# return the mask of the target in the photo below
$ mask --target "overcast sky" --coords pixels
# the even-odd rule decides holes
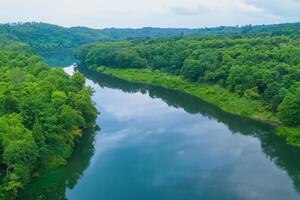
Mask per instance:
[[[300,0],[0,0],[0,22],[2,23],[23,21],[22,22],[32,21],[52,23],[69,27],[72,26],[84,26],[96,28],[113,27],[144,27],[148,26],[155,27],[209,27],[223,25],[269,24],[276,23],[300,21]]]

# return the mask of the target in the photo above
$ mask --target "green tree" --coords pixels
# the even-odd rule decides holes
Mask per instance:
[[[288,93],[281,104],[279,105],[278,110],[278,115],[283,122],[288,125],[295,126],[300,124],[300,87],[296,89],[294,93],[290,92]]]

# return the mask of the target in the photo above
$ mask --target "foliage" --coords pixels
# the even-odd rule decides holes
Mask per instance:
[[[33,171],[43,168],[53,167],[58,164],[65,163],[71,153],[76,141],[81,135],[83,129],[93,126],[97,113],[90,97],[93,94],[90,88],[85,87],[85,82],[83,76],[76,72],[73,76],[69,76],[61,69],[50,69],[36,56],[29,51],[31,50],[19,48],[20,50],[7,46],[0,51],[0,163],[0,198],[9,199],[14,199],[19,191],[29,180]]]
[[[23,23],[0,24],[0,40],[7,39],[17,41],[28,44],[32,49],[42,54],[50,54],[53,50],[78,48],[80,45],[92,43],[101,40],[115,40],[131,38],[141,38],[150,37],[154,38],[169,37],[173,37],[180,38],[184,36],[187,37],[191,36],[199,38],[222,38],[226,37],[235,38],[241,38],[245,36],[250,37],[254,37],[258,35],[265,37],[284,35],[292,36],[298,33],[300,23],[291,23],[272,25],[265,25],[255,26],[249,25],[241,27],[234,26],[230,27],[223,26],[214,28],[200,28],[196,29],[178,28],[157,28],[147,27],[139,29],[119,28],[94,29],[83,27],[77,27],[67,28],[51,24],[31,22]]]
[[[74,48],[79,46],[85,44],[97,41],[106,38],[106,36],[99,32],[88,29],[88,31],[85,29],[80,27],[71,29],[49,24],[43,23],[19,23],[17,24],[4,24],[0,25],[0,34],[6,35],[8,37],[12,40],[22,42],[27,44],[34,50],[41,53],[50,52],[54,50]]]
[[[287,142],[290,144],[300,147],[300,128],[294,128],[281,126],[276,128],[276,134],[285,138],[286,138]]]
[[[300,87],[299,87],[293,92],[288,92],[288,93],[285,97],[282,103],[280,104],[278,114],[282,121],[283,121],[287,124],[293,126],[299,125],[300,123]]]

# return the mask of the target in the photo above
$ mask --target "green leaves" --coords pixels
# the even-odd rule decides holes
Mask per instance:
[[[15,195],[18,190],[23,187],[23,185],[29,181],[30,172],[37,166],[37,161],[39,154],[37,146],[33,138],[31,131],[24,127],[22,123],[22,116],[15,114],[11,114],[0,118],[0,144],[3,148],[3,152],[1,156],[3,161],[4,166],[6,166],[5,170],[7,174],[6,178],[3,180],[2,184],[4,185],[5,191],[9,194]]]
[[[52,94],[51,98],[51,102],[53,103],[56,108],[58,108],[65,104],[68,98],[66,94],[64,93],[66,92],[58,91],[54,91]]]
[[[0,198],[9,198],[14,199],[19,191],[25,184],[29,182],[32,172],[38,168],[53,167],[66,163],[66,160],[72,152],[76,140],[81,136],[83,127],[94,126],[97,113],[90,97],[92,93],[90,89],[85,88],[85,79],[81,74],[77,73],[70,77],[61,69],[49,69],[45,64],[40,61],[40,58],[24,51],[12,50],[0,51],[0,155],[1,159],[0,172],[5,176],[0,182]]]
[[[278,115],[281,120],[286,124],[292,126],[296,126],[300,124],[300,87],[298,88],[297,88],[295,92],[289,92],[286,96],[283,101],[279,106],[278,111]]]
[[[63,122],[63,126],[64,126],[66,130],[76,129],[80,128],[84,126],[85,122],[84,118],[82,117],[80,112],[76,110],[74,110],[71,106],[67,105],[64,105],[61,110],[60,117],[61,121]]]
[[[15,141],[11,141],[5,149],[3,155],[3,159],[6,165],[8,166],[12,166],[16,164],[20,164],[21,165],[26,166],[29,168],[34,168],[36,165],[36,163],[38,155],[38,149],[36,144],[34,141],[33,137],[26,137]]]

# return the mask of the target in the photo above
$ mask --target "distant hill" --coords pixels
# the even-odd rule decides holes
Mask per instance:
[[[166,37],[172,37],[179,38],[183,37],[204,38],[210,37],[217,38],[228,38],[232,37],[236,38],[245,37],[256,37],[258,36],[269,37],[281,35],[300,35],[300,23],[291,23],[271,25],[264,25],[254,26],[250,25],[241,27],[235,26],[230,27],[226,26],[211,28],[187,29],[189,28],[157,28],[147,27],[138,29],[126,28],[115,28],[95,29],[84,27],[77,27],[67,28],[55,25],[44,23],[29,22],[25,23],[20,23],[0,24],[0,49],[1,47],[1,43],[9,43],[9,41],[19,42],[29,45],[33,51],[44,57],[44,58],[48,64],[53,65],[59,64],[63,65],[72,63],[73,50],[78,47],[83,45],[105,40],[118,40],[131,38]],[[56,56],[54,56],[58,51],[61,55],[59,60],[64,62],[57,62]],[[61,53],[64,52],[66,56]]]
[[[77,27],[67,28],[55,25],[43,23],[28,22],[26,23],[0,24],[0,39],[1,41],[1,36],[26,43],[31,46],[34,50],[41,51],[66,48],[75,48],[81,45],[95,42],[101,40],[111,40],[132,38],[145,37],[175,37],[190,36],[192,35],[196,37],[219,36],[254,36],[263,35],[267,36],[280,35],[287,35],[300,34],[300,23],[291,23],[271,25],[265,25],[251,26],[251,25],[240,27],[236,26],[234,27],[224,26],[213,28],[201,28],[197,29],[179,28],[157,28],[147,27],[138,29],[126,28],[117,28],[95,29],[84,27]]]
[[[238,26],[224,26],[209,28],[187,29],[189,28],[153,28],[149,27],[138,29],[122,28],[124,29],[116,28],[110,28],[98,30],[102,33],[111,39],[123,39],[141,37],[159,37],[178,36],[176,37],[189,36],[199,37],[216,36],[218,37],[223,36],[236,36],[241,37],[245,36],[249,37],[254,36],[259,36],[266,35],[264,36],[287,35],[300,34],[300,22],[296,23],[291,23],[268,25],[259,25],[255,26],[249,25],[240,27]]]
[[[12,39],[14,39],[26,43],[31,46],[34,50],[39,51],[48,51],[54,49],[70,48],[74,48],[79,46],[85,44],[97,41],[106,38],[106,36],[98,32],[91,29],[90,28],[88,32],[84,29],[80,29],[74,28],[75,29],[66,28],[55,25],[48,24],[42,23],[22,23],[18,24],[6,24],[0,25],[0,34],[4,35],[8,35]]]

